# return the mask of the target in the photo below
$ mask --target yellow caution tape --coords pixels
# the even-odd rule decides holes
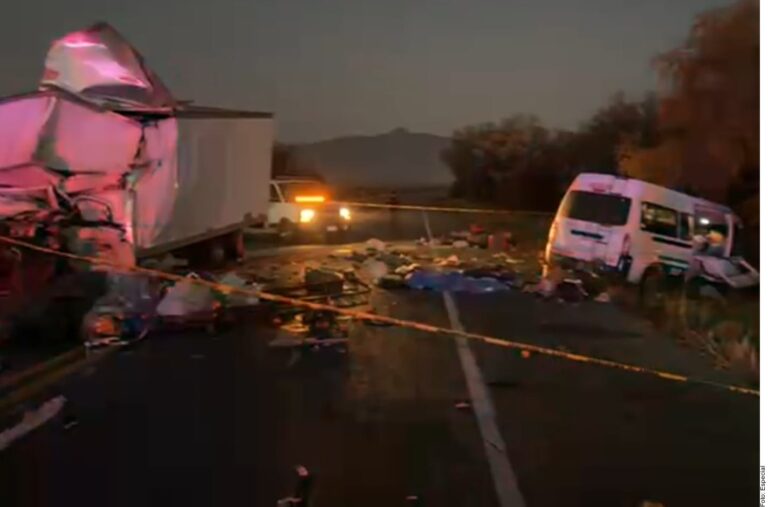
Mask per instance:
[[[519,210],[509,210],[474,208],[450,207],[425,206],[417,205],[400,205],[379,203],[353,202],[346,202],[338,202],[348,207],[369,208],[420,211],[446,212],[457,213],[483,214],[512,215],[554,216],[554,212],[531,211]]]
[[[759,396],[759,390],[686,376],[678,374],[600,358],[577,354],[521,342],[511,341],[475,333],[471,333],[367,312],[340,308],[332,305],[312,302],[253,289],[243,288],[196,278],[189,278],[184,276],[132,265],[123,265],[106,259],[84,256],[63,252],[0,235],[0,242],[49,254],[98,265],[106,266],[125,271],[139,273],[171,281],[186,281],[210,288],[220,292],[235,293],[313,310],[328,311],[358,319],[378,322],[428,333],[462,337],[495,346],[537,353],[569,360],[637,373],[647,374],[663,379],[678,382],[692,383],[724,389],[731,392]]]

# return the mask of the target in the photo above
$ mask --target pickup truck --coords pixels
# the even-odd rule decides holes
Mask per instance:
[[[330,188],[322,182],[307,178],[277,178],[270,181],[270,201],[267,215],[269,227],[276,228],[281,235],[308,233],[343,234],[350,230],[352,217],[350,208],[342,204],[332,201]]]

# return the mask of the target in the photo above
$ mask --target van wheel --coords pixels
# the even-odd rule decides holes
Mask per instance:
[[[666,277],[663,271],[657,267],[648,267],[644,273],[641,281],[640,290],[640,298],[641,306],[646,309],[655,309],[660,307],[663,303],[664,290],[666,286]]]

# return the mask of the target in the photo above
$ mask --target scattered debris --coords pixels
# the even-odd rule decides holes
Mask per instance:
[[[510,264],[520,264],[524,262],[523,260],[510,257],[509,255],[503,252],[498,252],[491,257],[498,261]]]
[[[68,430],[75,427],[79,425],[79,421],[75,416],[71,414],[67,414],[63,419],[63,422],[62,426],[64,430]]]
[[[445,258],[438,258],[434,259],[434,264],[439,267],[457,267],[460,265],[460,261],[457,255],[451,255]]]
[[[334,305],[339,308],[352,308],[366,306],[368,303],[368,298],[366,294],[363,293],[359,294],[352,294],[334,298]]]
[[[404,276],[409,274],[421,267],[420,265],[415,263],[410,264],[401,266],[395,269],[394,273],[398,275]]]
[[[336,346],[348,344],[348,338],[331,338],[319,340],[320,339],[303,337],[292,333],[284,332],[279,334],[276,338],[270,341],[268,345],[271,348],[290,348]]]
[[[84,343],[84,345],[88,351],[94,350],[115,345],[121,345],[125,342],[121,337],[117,336],[108,336],[106,337],[89,337]]]
[[[309,507],[310,503],[310,497],[313,483],[313,479],[306,467],[300,465],[295,467],[295,469],[297,476],[297,481],[292,495],[277,501],[277,507]]]
[[[421,506],[422,502],[421,498],[417,495],[410,495],[406,496],[405,501],[410,505],[417,506]]]
[[[455,248],[467,248],[471,245],[468,241],[464,240],[458,240],[453,242],[452,246]]]
[[[490,234],[487,239],[487,246],[489,250],[500,251],[509,251],[512,245],[512,238],[511,233],[505,232],[495,232],[497,233]]]
[[[376,238],[372,238],[365,242],[366,249],[375,251],[382,252],[386,250],[386,244],[382,241]]]
[[[35,410],[26,411],[23,416],[21,421],[12,427],[0,432],[0,452],[8,447],[16,440],[24,436],[28,433],[36,429],[55,417],[62,409],[67,399],[63,396],[57,396],[43,403],[40,407]]]
[[[344,280],[344,276],[337,272],[326,269],[314,269],[307,268],[304,275],[305,288],[311,293],[326,294],[337,294],[343,292]]]
[[[557,298],[570,303],[582,302],[588,295],[584,289],[581,280],[577,279],[565,279],[556,286],[555,293]]]
[[[169,288],[165,295],[157,306],[157,314],[163,317],[181,317],[203,312],[213,311],[215,307],[214,303],[215,301],[212,290],[206,287],[193,282],[201,277],[193,272],[187,276],[188,279],[176,283]]]
[[[388,274],[390,270],[388,266],[382,261],[370,258],[363,263],[360,270],[362,276],[366,279],[370,280],[375,283],[380,279]]]
[[[505,283],[511,284],[519,278],[516,272],[493,266],[489,267],[484,266],[480,267],[470,268],[462,271],[463,275],[472,278],[493,278]]]
[[[555,281],[551,279],[546,277],[542,277],[537,284],[533,284],[527,285],[523,287],[523,292],[534,293],[544,298],[548,298],[552,297],[555,291],[557,285]]]
[[[380,278],[378,282],[379,287],[386,289],[398,289],[407,288],[408,286],[404,277],[398,274],[391,275],[386,275]]]
[[[228,272],[219,279],[219,283],[230,287],[260,291],[263,287],[255,283],[249,283],[243,278],[234,272]],[[235,292],[230,289],[224,293],[227,297],[226,302],[227,306],[239,307],[244,306],[251,306],[259,304],[259,298]]]
[[[411,260],[403,255],[399,254],[391,253],[383,253],[378,255],[377,259],[382,262],[386,264],[389,269],[394,270],[403,266],[411,264]]]
[[[602,292],[595,297],[594,301],[603,303],[607,303],[611,302],[611,296],[609,292],[605,291],[606,292]]]
[[[471,278],[457,272],[452,272],[446,273],[420,270],[413,273],[407,277],[406,282],[410,288],[418,290],[425,290],[459,292],[484,293],[506,291],[510,290],[508,286],[494,278]]]
[[[105,294],[96,300],[90,310],[84,315],[81,328],[81,336],[83,343],[88,350],[109,346],[126,344],[144,337],[149,330],[154,305],[157,300],[158,289],[152,285],[146,277],[117,272],[111,272],[106,277],[107,288]]]
[[[308,335],[318,340],[324,340],[334,338],[346,337],[346,330],[341,328],[337,319],[336,313],[323,310],[309,311],[303,315],[303,321],[308,327]]]

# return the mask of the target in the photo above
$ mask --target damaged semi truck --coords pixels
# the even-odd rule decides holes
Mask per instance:
[[[265,224],[269,202],[273,124],[271,113],[220,109],[177,100],[139,54],[112,26],[101,23],[55,40],[49,50],[39,88],[33,92],[0,99],[0,234],[68,253],[109,259],[126,267],[169,254],[210,265],[243,255],[243,229]],[[0,293],[4,294],[3,315],[27,305],[30,295],[52,287],[69,262],[57,257],[0,243]]]

